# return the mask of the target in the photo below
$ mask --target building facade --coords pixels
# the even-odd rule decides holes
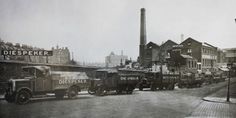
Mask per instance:
[[[197,66],[198,70],[202,70],[200,71],[205,72],[208,70],[211,71],[215,71],[217,68],[217,49],[216,47],[209,44],[205,42],[200,42],[195,40],[191,38],[189,38],[187,39],[180,44],[183,45],[182,53],[193,57],[193,58],[197,59]]]
[[[105,57],[105,61],[106,67],[114,67],[118,66],[125,65],[125,61],[128,60],[128,56],[121,54],[122,55],[117,55],[113,52],[111,52],[110,55]]]
[[[40,63],[47,64],[45,63],[54,64],[69,64],[71,60],[70,57],[70,53],[68,48],[66,47],[59,48],[59,46],[58,46],[54,49],[53,47],[52,49],[53,55],[51,56],[17,56],[6,56],[1,54],[2,50],[22,50],[20,51],[27,50],[43,50],[45,49],[31,46],[24,44],[20,45],[22,44],[16,43],[14,44],[10,42],[5,42],[2,40],[0,40],[0,60],[9,60],[20,61],[34,63]]]
[[[197,71],[197,59],[189,55],[185,54],[182,53],[183,47],[183,45],[174,45],[172,49],[172,50],[169,51],[170,55],[170,58],[167,59],[168,63],[168,67],[170,71],[171,70],[175,72],[179,72],[184,73],[191,72],[196,73]]]
[[[226,48],[228,49],[224,49],[225,55],[225,62],[230,63],[236,63],[236,48]]]
[[[67,47],[63,47],[59,48],[59,46],[56,46],[56,48],[52,47],[53,56],[49,56],[47,57],[48,59],[48,63],[57,64],[69,64],[71,60],[70,55],[69,49]]]
[[[154,64],[159,61],[159,52],[160,46],[155,43],[151,42],[149,42],[146,46],[145,53],[144,62],[143,66],[148,67],[150,67]]]
[[[171,50],[173,46],[173,45],[177,45],[177,43],[176,43],[171,40],[168,40],[160,46],[158,44],[151,42],[150,42],[146,45],[144,46],[146,47],[145,51],[143,67],[151,68],[154,64],[157,65],[161,65],[161,63],[163,64],[167,62],[166,59],[169,58],[170,58],[169,50]]]

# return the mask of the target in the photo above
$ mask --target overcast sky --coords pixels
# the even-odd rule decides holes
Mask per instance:
[[[75,59],[82,62],[105,62],[105,56],[109,55],[111,51],[119,55],[123,49],[124,54],[135,60],[137,59],[139,49],[140,23],[140,10],[142,7],[146,9],[147,42],[152,41],[158,44],[170,39],[180,44],[180,35],[183,34],[185,39],[191,37],[199,41],[209,43],[220,48],[227,48],[236,47],[236,24],[234,20],[236,16],[236,0],[0,0],[0,36],[2,40],[16,43],[27,44],[38,47],[48,49],[58,44],[61,48],[67,46],[74,54]]]

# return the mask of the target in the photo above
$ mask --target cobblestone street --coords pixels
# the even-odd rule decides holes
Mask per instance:
[[[216,103],[201,100],[203,97],[216,91],[225,86],[226,82],[216,84],[208,85],[204,85],[202,88],[182,89],[177,88],[173,91],[155,91],[153,92],[148,90],[140,91],[136,90],[132,95],[116,95],[112,93],[109,95],[103,97],[99,97],[90,95],[85,92],[81,93],[76,99],[72,100],[67,99],[61,100],[57,100],[53,97],[47,98],[33,99],[29,104],[23,105],[10,104],[1,99],[0,103],[0,115],[4,118],[22,117],[27,118],[40,118],[45,117],[54,118],[71,118],[75,117],[84,118],[94,118],[92,117],[101,118],[129,118],[146,117],[144,118],[168,117],[172,118],[173,117],[181,118],[186,117],[219,117],[223,116],[232,117],[236,115],[233,110],[236,108],[235,104]]]

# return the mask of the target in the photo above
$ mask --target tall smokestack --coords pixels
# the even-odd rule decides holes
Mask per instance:
[[[141,8],[141,16],[140,29],[140,45],[146,45],[146,25],[145,12],[145,8]]]
[[[141,12],[140,27],[140,39],[139,54],[139,63],[142,65],[140,66],[144,66],[145,55],[146,39],[146,25],[145,12],[145,8],[141,8]]]

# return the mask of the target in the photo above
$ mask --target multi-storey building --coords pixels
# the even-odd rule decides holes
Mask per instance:
[[[236,48],[226,48],[228,49],[224,49],[225,55],[225,62],[230,63],[235,63],[236,65]]]
[[[56,48],[52,47],[53,56],[49,56],[45,58],[48,58],[48,63],[57,64],[67,64],[71,61],[70,57],[70,53],[68,48],[66,47],[59,48],[59,46],[56,46]]]
[[[182,53],[183,47],[184,49],[183,45],[174,45],[172,49],[173,50],[169,50],[170,56],[171,57],[167,59],[168,63],[168,66],[169,70],[180,72],[194,72],[194,74],[197,70],[197,59],[189,55],[185,54]]]
[[[52,48],[53,55],[51,56],[19,56],[15,56],[3,55],[1,54],[2,50],[36,50],[44,50],[43,48],[39,48],[30,46],[25,44],[20,45],[19,43],[14,44],[10,42],[5,42],[2,40],[0,40],[0,60],[10,60],[21,61],[35,63],[40,63],[61,64],[69,64],[71,60],[70,57],[70,53],[68,48],[66,47],[59,48],[59,46],[56,47],[56,49]]]
[[[176,43],[171,40],[168,40],[160,46],[155,43],[151,42],[149,42],[146,46],[145,44],[146,49],[144,50],[145,54],[144,57],[144,61],[143,66],[146,67],[150,68],[151,67],[155,64],[161,65],[159,64],[163,63],[162,64],[166,62],[166,59],[170,57],[169,50],[171,50],[173,46],[173,45],[177,45],[177,43]]]
[[[125,65],[125,61],[128,60],[128,56],[122,54],[120,55],[115,55],[114,51],[113,53],[112,51],[109,56],[106,56],[105,61],[106,67],[114,67],[118,66]]]
[[[211,71],[215,71],[217,67],[217,49],[216,47],[209,44],[205,42],[200,42],[195,40],[191,38],[189,38],[187,39],[180,44],[183,45],[182,53],[185,54],[189,55],[196,59],[197,59],[197,68],[203,72],[207,71],[207,70]]]

